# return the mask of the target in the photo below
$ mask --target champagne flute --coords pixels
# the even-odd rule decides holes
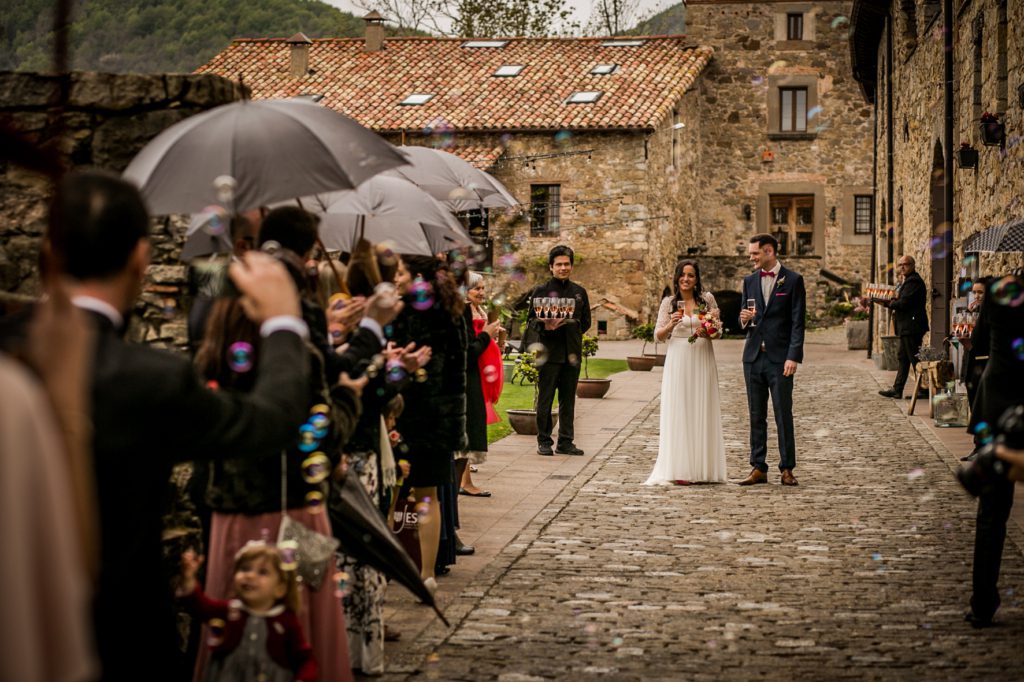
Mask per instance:
[[[756,300],[753,298],[748,298],[746,301],[746,306],[752,313],[756,313]],[[753,319],[751,319],[748,326],[752,327],[757,326]]]
[[[552,298],[548,297],[544,297],[544,317],[550,319],[552,316]]]
[[[533,305],[536,318],[541,318],[543,310],[542,298],[536,296],[533,300]]]
[[[575,298],[568,298],[568,310],[570,318],[574,318],[575,312],[575,307],[576,302]]]

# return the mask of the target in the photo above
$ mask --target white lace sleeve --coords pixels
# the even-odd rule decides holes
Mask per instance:
[[[658,330],[668,326],[671,320],[672,307],[671,305],[672,299],[669,297],[665,297],[662,301],[659,309],[657,321],[655,327],[656,339],[658,335]],[[668,338],[667,336],[659,340],[660,342]]]
[[[709,310],[719,310],[716,300],[711,292],[703,292],[702,295],[707,305]]]

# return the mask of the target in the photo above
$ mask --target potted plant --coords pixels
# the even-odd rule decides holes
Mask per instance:
[[[606,395],[610,387],[611,379],[605,378],[589,379],[588,368],[588,358],[594,356],[598,349],[598,341],[596,337],[583,334],[582,341],[582,349],[584,377],[579,379],[576,392],[578,397],[600,399]]]
[[[539,373],[536,363],[536,353],[528,351],[519,354],[516,358],[512,376],[512,383],[519,382],[523,387],[529,383],[533,385],[533,409],[507,409],[506,412],[510,425],[517,434],[524,435],[537,435],[536,410],[539,394]],[[557,414],[552,413],[552,425],[557,424]]]
[[[978,150],[974,148],[969,142],[963,142],[957,152],[956,157],[960,168],[967,169],[976,169],[978,165]]]
[[[654,323],[647,323],[638,325],[631,330],[631,337],[643,341],[641,356],[638,357],[634,356],[626,358],[627,364],[630,370],[635,371],[651,371],[655,364],[655,357],[645,355],[646,345],[654,341]]]
[[[997,113],[984,112],[980,119],[980,128],[982,141],[985,146],[1002,146],[1005,141],[1005,124],[999,120],[1001,115]]]
[[[850,308],[845,321],[845,327],[848,350],[866,350],[868,346],[869,316],[869,303],[858,297],[854,297],[849,304]]]

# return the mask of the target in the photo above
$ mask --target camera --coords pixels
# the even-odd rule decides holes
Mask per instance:
[[[997,445],[1003,445],[1012,449],[1024,449],[1024,405],[1017,405],[1006,410],[998,421],[995,439],[980,448],[974,461],[959,468],[956,473],[958,480],[967,492],[976,497],[988,493],[1001,481],[1006,479],[1009,464],[996,456],[995,450]]]

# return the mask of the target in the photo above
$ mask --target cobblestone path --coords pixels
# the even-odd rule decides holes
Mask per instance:
[[[769,435],[770,485],[743,489],[733,484],[662,488],[642,487],[657,454],[658,402],[655,398],[449,607],[453,630],[432,627],[418,644],[422,672],[432,679],[517,681],[551,679],[659,680],[1024,679],[1024,612],[1014,591],[1022,587],[1024,571],[1019,530],[1012,528],[1003,562],[1001,627],[974,632],[962,620],[968,597],[975,506],[952,477],[953,459],[930,434],[919,431],[892,402],[876,397],[877,383],[861,367],[802,367],[795,392],[799,488],[779,486],[774,434]],[[747,474],[747,423],[741,367],[733,363],[719,367],[730,478],[737,481]]]

